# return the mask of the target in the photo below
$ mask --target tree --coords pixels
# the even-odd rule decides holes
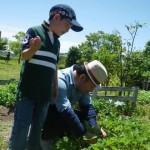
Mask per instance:
[[[145,49],[143,51],[143,63],[144,63],[143,67],[143,71],[148,72],[146,71],[150,71],[150,41],[148,41],[145,46]]]
[[[8,43],[8,39],[6,38],[0,38],[0,50],[6,50],[6,46]]]
[[[79,61],[81,57],[81,53],[78,47],[74,47],[74,46],[70,48],[68,53],[66,61],[66,65],[65,66],[67,67],[72,66],[72,65],[77,63],[78,59]]]
[[[25,33],[21,31],[19,31],[16,35],[12,36],[18,41],[10,41],[9,44],[10,49],[17,55],[19,55],[18,59],[18,63],[20,63],[21,58],[21,54],[22,44],[25,37]]]
[[[12,36],[18,41],[10,41],[9,44],[10,49],[17,55],[21,55],[20,54],[22,47],[22,43],[25,37],[25,33],[21,31],[19,31],[16,35]]]
[[[131,36],[131,43],[129,40],[127,41],[128,51],[129,56],[132,52],[134,48],[134,44],[138,29],[143,27],[144,23],[143,25],[136,21],[135,20],[135,25],[131,24],[129,26],[125,25],[125,26],[130,34]]]
[[[66,62],[67,54],[62,54],[60,53],[58,65],[59,69],[64,69],[66,64],[65,65]]]
[[[137,24],[137,28],[135,27],[135,31],[136,33],[133,37],[134,40],[131,43],[131,47],[126,48],[125,45],[126,43],[123,42],[120,33],[116,30],[111,34],[106,33],[102,31],[98,31],[97,33],[92,33],[86,36],[87,40],[76,47],[73,49],[79,52],[77,53],[72,52],[69,57],[72,56],[72,59],[68,58],[69,62],[76,62],[79,64],[83,64],[83,62],[87,61],[91,61],[95,59],[96,59],[103,63],[107,69],[109,74],[111,84],[113,81],[113,85],[122,86],[128,86],[139,85],[139,87],[142,87],[142,83],[144,79],[142,75],[144,71],[148,71],[150,67],[150,59],[149,55],[150,43],[149,41],[145,48],[144,52],[140,51],[133,51],[134,44],[135,38],[136,35],[138,30],[136,29],[141,27],[143,25]],[[135,32],[131,32],[132,35]],[[126,28],[130,29],[128,26]],[[75,55],[79,54],[77,57]]]
[[[97,33],[91,33],[90,35],[86,36],[87,40],[79,45],[79,48],[81,52],[81,58],[79,61],[81,65],[84,61],[90,61],[96,59],[100,61],[104,64],[107,69],[109,73],[110,78],[111,77],[117,74],[118,78],[120,78],[121,81],[119,82],[122,82],[122,62],[124,58],[119,56],[125,51],[125,47],[123,47],[123,43],[119,32],[117,31],[115,31],[111,34],[106,33],[102,31],[98,31]]]
[[[130,70],[131,71],[127,71],[129,70],[127,67],[126,70],[127,72],[125,73],[129,75],[126,78],[126,85],[131,86],[140,86],[138,87],[142,88],[142,73],[144,68],[142,67],[144,67],[143,64],[143,53],[139,51],[136,51],[132,52],[132,53],[130,57]]]
[[[146,84],[147,84],[150,78],[150,41],[148,41],[145,46],[145,48],[143,52],[143,57],[144,55],[143,60],[144,65],[143,65],[144,67],[143,70],[144,68],[142,76],[144,79],[145,85],[144,89],[148,90],[146,88]]]
[[[22,43],[25,37],[25,33],[21,31],[20,31],[15,35],[12,37],[16,38],[17,41],[21,43]]]
[[[84,62],[88,62],[92,60],[92,56],[95,51],[96,50],[93,50],[92,46],[89,45],[89,41],[85,41],[85,42],[80,44],[79,47],[80,55],[80,59],[78,61],[79,64],[83,64]]]
[[[150,55],[150,41],[148,41],[145,46],[144,52],[143,50],[145,56]]]
[[[138,22],[136,20],[134,25],[132,24],[128,25],[130,26],[125,25],[125,26],[130,34],[131,36],[131,40],[127,40],[127,48],[128,46],[127,50],[128,48],[127,53],[127,55],[125,63],[126,72],[124,72],[125,76],[126,76],[125,85],[128,86],[132,86],[128,83],[130,83],[130,81],[128,81],[130,77],[128,77],[129,74],[131,70],[131,68],[130,68],[132,64],[130,63],[132,63],[131,56],[134,49],[134,44],[137,33],[139,28],[142,28],[144,24],[141,24]]]
[[[10,41],[9,44],[9,48],[16,54],[14,55],[19,55],[22,47],[22,44],[20,42],[16,41]]]

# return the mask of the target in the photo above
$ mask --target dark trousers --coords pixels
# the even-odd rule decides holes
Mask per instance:
[[[58,112],[55,105],[50,105],[48,111],[46,119],[42,130],[42,134],[41,136],[43,140],[50,139],[54,139],[63,137],[65,135],[70,133],[69,128],[63,119],[60,113],[61,112]],[[75,109],[74,111],[79,118],[81,122],[84,122],[82,121],[86,119],[85,118],[81,112],[82,111],[78,110]]]

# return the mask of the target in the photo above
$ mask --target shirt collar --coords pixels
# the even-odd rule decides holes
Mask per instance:
[[[70,76],[70,80],[71,78],[70,83],[75,85],[74,76],[73,71],[74,71],[73,67],[74,69],[74,65],[70,67],[70,72],[69,70],[70,74],[69,72]]]
[[[49,23],[45,21],[42,23],[42,26],[45,30],[49,32]],[[53,34],[54,38],[57,38],[58,40],[59,36],[54,33]]]

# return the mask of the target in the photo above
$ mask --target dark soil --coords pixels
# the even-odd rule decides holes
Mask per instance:
[[[0,105],[0,123],[1,121],[4,122],[10,122],[8,121],[12,122],[13,121],[14,113],[12,110],[10,113],[10,108],[5,107]]]

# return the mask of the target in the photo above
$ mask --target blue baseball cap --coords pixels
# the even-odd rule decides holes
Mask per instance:
[[[68,19],[69,22],[73,25],[71,29],[77,32],[79,32],[83,30],[83,28],[78,22],[76,18],[76,15],[74,11],[70,6],[63,4],[59,4],[54,6],[50,9],[49,15],[50,17],[56,14],[59,14],[63,16]]]

